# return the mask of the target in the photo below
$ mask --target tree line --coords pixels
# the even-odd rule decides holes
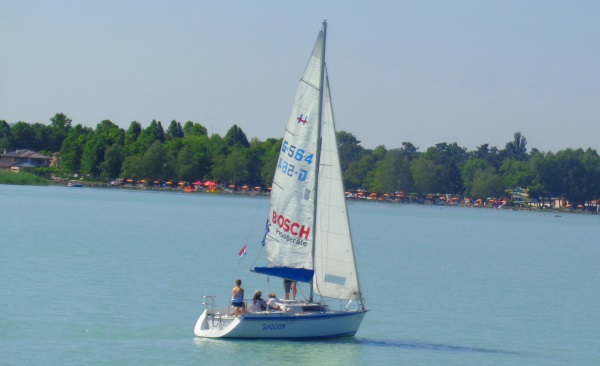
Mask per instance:
[[[0,119],[0,150],[30,149],[49,155],[58,152],[60,159],[59,169],[71,174],[78,174],[87,178],[108,180],[120,177],[137,180],[188,181],[211,179],[225,184],[261,186],[266,187],[271,185],[282,139],[269,138],[264,141],[254,138],[249,141],[241,128],[234,124],[223,137],[217,134],[208,135],[207,129],[199,123],[190,121],[182,123],[172,120],[165,131],[161,122],[154,120],[145,128],[134,120],[126,131],[107,119],[102,121],[94,129],[78,124],[74,126],[66,114],[59,113],[50,119],[50,124],[19,122],[11,126]],[[529,189],[530,197],[546,199],[557,196],[578,204],[600,198],[600,157],[594,149],[566,149],[553,153],[527,148],[527,139],[518,131],[502,150],[484,143],[471,152],[455,143],[439,143],[423,151],[409,142],[402,142],[401,147],[388,149],[383,144],[373,149],[363,148],[356,136],[349,132],[339,131],[337,135],[344,181],[346,189],[392,194],[401,192],[419,195],[432,194],[449,194],[478,198],[507,196],[506,190],[518,187]]]

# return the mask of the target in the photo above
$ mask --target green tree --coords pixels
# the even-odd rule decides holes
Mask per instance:
[[[443,166],[438,164],[422,155],[420,157],[412,161],[411,166],[411,170],[413,175],[415,191],[422,194],[435,193],[444,193],[446,186],[445,182],[446,178],[445,175],[447,169]]]
[[[177,168],[177,160],[178,152],[173,150],[168,149],[164,149],[164,162],[162,171],[162,175],[163,179],[174,181],[178,181],[181,179],[178,175]]]
[[[121,176],[125,178],[130,178],[136,180],[138,180],[144,177],[148,178],[145,173],[143,168],[142,159],[142,154],[137,154],[135,155],[129,156],[125,158],[122,164]],[[151,179],[157,179],[160,177],[154,177]]]
[[[144,177],[150,180],[157,179],[161,179],[164,177],[163,172],[163,168],[166,161],[166,156],[161,142],[157,140],[153,142],[143,155],[141,163],[143,174]]]
[[[349,164],[348,168],[344,174],[344,184],[347,189],[357,189],[361,188],[366,187],[365,180],[368,174],[375,169],[377,161],[374,157],[374,154],[364,154],[359,161],[353,162]],[[378,190],[379,189],[373,186],[374,190]]]
[[[376,162],[377,161],[382,160],[385,156],[387,152],[386,146],[382,145],[378,145],[370,154]],[[410,152],[405,152],[411,161],[412,160]]]
[[[59,151],[61,148],[63,140],[67,137],[69,132],[72,127],[72,120],[62,113],[58,113],[50,119],[51,122],[49,132],[49,140],[47,150],[54,152]]]
[[[194,160],[193,155],[189,148],[185,146],[178,152],[177,157],[176,169],[178,180],[191,181],[198,178],[199,173],[198,162]]]
[[[212,161],[215,162],[218,157],[222,155],[228,155],[230,152],[230,150],[221,136],[217,134],[213,134],[207,139],[208,147],[208,151],[210,152]]]
[[[19,121],[11,127],[10,131],[12,135],[13,144],[12,146],[14,150],[21,149],[34,149],[35,141],[35,134],[30,125],[25,122]]]
[[[177,138],[173,139],[167,139],[163,145],[163,147],[165,151],[165,153],[167,153],[171,152],[176,157],[179,152],[184,146],[183,139]]]
[[[192,136],[187,136],[182,139],[183,146],[187,147],[193,155],[193,159],[198,163],[198,178],[204,179],[209,176],[212,169],[212,155],[209,149],[210,147],[210,142],[208,136],[200,136],[190,135]]]
[[[411,161],[418,157],[418,149],[420,149],[412,144],[413,143],[407,142],[402,142],[402,151],[404,151],[406,157]]]
[[[397,191],[403,191],[410,192],[414,186],[412,173],[410,167],[410,161],[404,150],[398,149],[391,149],[393,150],[388,150],[384,158],[378,164],[377,169],[375,174],[376,178],[377,191],[384,193],[389,193],[393,194]]]
[[[250,146],[247,138],[244,132],[237,125],[233,125],[228,131],[223,139],[225,143],[228,147],[249,148]]]
[[[260,145],[252,146],[248,149],[241,151],[246,158],[247,162],[247,167],[248,175],[247,182],[254,186],[263,184],[262,183],[261,175],[262,171],[262,150]]]
[[[162,142],[166,141],[165,140],[165,133],[162,125],[160,121],[159,120],[156,124],[156,132],[158,136],[158,140]]]
[[[12,147],[12,136],[11,132],[10,127],[6,121],[2,120],[0,120],[0,151],[6,150],[10,150]]]
[[[338,149],[340,157],[341,163],[341,168],[343,173],[345,173],[351,163],[359,160],[363,152],[363,148],[360,144],[360,141],[351,133],[344,131],[338,131],[336,134]]]
[[[165,141],[164,134],[161,123],[154,120],[152,120],[148,127],[142,129],[138,134],[137,138],[133,139],[137,131],[137,122],[131,124],[129,129],[133,129],[127,145],[126,144],[127,154],[143,154],[156,140],[162,143]]]
[[[545,204],[547,200],[549,201],[551,197],[551,193],[548,191],[547,187],[543,184],[540,173],[544,168],[546,157],[544,153],[537,151],[532,151],[531,156],[527,163],[528,165],[528,169],[533,172],[534,178],[530,184],[525,188],[529,189],[529,197],[539,199],[541,204]],[[509,185],[506,186],[510,187]]]
[[[504,160],[504,161],[500,168],[500,173],[502,174],[506,187],[511,188],[519,187],[528,189],[534,185],[536,181],[537,175],[531,164],[527,161],[520,161],[509,158]]]
[[[183,125],[182,129],[185,137],[190,136],[191,136],[192,132],[192,129],[194,125],[194,122],[190,121],[188,121]]]
[[[109,147],[105,151],[104,160],[100,163],[101,177],[110,179],[118,177],[121,170],[124,158],[123,153],[123,147],[117,143],[115,143]]]
[[[271,138],[266,140],[264,146],[265,152],[263,156],[263,161],[261,171],[261,179],[264,184],[268,187],[272,186],[273,179],[280,152],[283,139],[275,139]]]
[[[443,183],[438,193],[460,193],[464,192],[464,188],[462,184],[460,166],[467,160],[468,156],[466,152],[466,148],[461,147],[456,143],[449,144],[445,143],[439,143],[432,147],[428,148],[420,157],[427,159],[432,160],[437,169],[439,174],[443,177]],[[435,192],[427,192],[431,193]]]
[[[470,195],[474,198],[501,197],[504,193],[504,185],[501,176],[495,173],[493,167],[490,167],[485,170],[477,172],[474,177],[472,183]]]
[[[92,137],[88,138],[84,146],[81,163],[81,170],[82,174],[89,175],[93,177],[97,177],[100,175],[101,171],[100,165],[104,159],[106,149],[114,144],[123,145],[124,137],[124,131],[109,120],[102,120],[97,126]]]
[[[481,159],[486,161],[489,165],[494,167],[498,170],[502,162],[503,158],[496,147],[489,147],[489,144],[485,143],[477,147],[475,151],[471,152],[469,155],[477,159]]]
[[[160,141],[161,143],[165,141],[164,135],[164,131],[162,125],[160,121],[152,120],[148,127],[147,126],[144,130],[143,128],[143,134],[150,140],[150,144],[154,143],[156,141]]]
[[[551,194],[551,195],[565,198],[575,204],[580,203],[597,198],[600,191],[598,184],[598,179],[600,179],[600,163],[596,161],[600,158],[594,149],[589,149],[585,152],[581,149],[567,149],[556,152],[556,154],[548,153],[543,161],[539,161],[536,167],[540,180]]]
[[[221,182],[225,182],[237,185],[239,183],[246,182],[248,178],[247,159],[241,152],[234,150],[232,153],[226,156],[220,156],[217,160],[212,172],[214,179]]]
[[[513,141],[508,142],[505,147],[502,153],[506,158],[510,158],[519,161],[523,161],[527,159],[527,139],[523,136],[522,136],[521,132],[515,132]]]
[[[465,162],[460,168],[461,173],[461,177],[465,190],[464,194],[468,196],[472,195],[473,185],[476,176],[480,173],[490,168],[490,165],[482,158],[472,157]]]
[[[167,139],[182,138],[184,137],[184,134],[183,129],[180,123],[175,120],[172,120],[168,128],[167,127],[166,135]]]
[[[203,126],[201,124],[192,122],[193,121],[189,121],[184,124],[183,129],[184,136],[208,136],[208,134],[207,129]]]
[[[136,121],[132,121],[128,129],[125,134],[124,143],[125,150],[124,152],[126,156],[143,153],[147,147],[145,147],[141,144],[136,143],[141,133],[142,129],[141,124]]]
[[[586,193],[585,200],[592,200],[600,198],[600,157],[595,149],[588,148],[584,153],[582,157],[582,163],[585,169],[586,173],[585,179],[586,181]]]
[[[100,164],[104,158],[105,148],[101,137],[96,134],[87,139],[83,148],[83,152],[81,160],[81,173],[88,176],[97,177],[100,173]]]
[[[61,166],[68,170],[71,173],[78,173],[81,169],[81,160],[83,153],[84,147],[89,137],[93,136],[93,130],[88,127],[84,127],[80,124],[77,124],[76,126],[70,129],[66,137],[63,141],[60,151],[61,161]]]
[[[50,140],[50,130],[49,126],[47,126],[41,123],[35,123],[31,126],[34,136],[34,141],[30,149],[37,151],[45,150],[52,151],[56,151],[51,148],[52,144]]]
[[[474,157],[474,158],[482,160],[487,160],[488,156],[490,153],[489,144],[485,143],[475,148],[477,149],[472,153]]]

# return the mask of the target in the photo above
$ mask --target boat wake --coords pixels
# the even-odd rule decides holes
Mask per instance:
[[[409,349],[420,350],[440,351],[445,352],[460,352],[483,353],[494,354],[513,355],[517,355],[522,353],[512,351],[474,347],[436,343],[432,343],[413,341],[378,340],[375,339],[359,338],[356,337],[352,339],[343,339],[332,341],[335,342],[351,344],[356,344],[375,347],[383,347]]]

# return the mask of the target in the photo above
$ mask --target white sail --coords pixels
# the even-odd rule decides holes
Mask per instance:
[[[205,309],[196,323],[194,332],[197,336],[213,338],[314,339],[351,336],[356,333],[366,312],[358,281],[347,213],[328,81],[324,80],[324,57],[326,26],[324,22],[310,59],[300,82],[291,116],[287,125],[272,188],[270,211],[264,239],[268,262],[268,267],[255,267],[254,272],[312,283],[310,297],[305,300],[283,300],[280,309],[260,311],[246,311],[241,317],[230,307],[215,307],[215,296],[205,296]],[[313,302],[314,293],[326,297],[350,300],[345,307],[334,309],[324,302]],[[356,309],[349,308],[351,303],[355,303]]]
[[[348,218],[335,128],[333,111],[328,79],[326,79],[323,112],[322,135],[317,206],[317,226],[315,253],[315,276],[313,284],[314,292],[326,297],[344,299],[360,299],[361,297]]]
[[[310,270],[312,276],[313,265],[312,260],[313,237],[314,193],[318,127],[318,116],[320,99],[321,59],[323,43],[323,30],[318,37],[312,53],[299,84],[294,104],[286,129],[273,181],[269,217],[269,230],[265,239],[268,267]],[[271,273],[285,277],[299,279],[289,272],[283,272],[291,274]]]

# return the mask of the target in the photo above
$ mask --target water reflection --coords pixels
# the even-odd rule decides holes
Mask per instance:
[[[342,340],[297,341],[293,340],[251,340],[229,339],[212,339],[195,337],[194,342],[197,350],[203,354],[203,361],[223,362],[225,360],[227,364],[236,364],[240,362],[251,365],[265,364],[282,365],[296,365],[300,362],[304,364],[345,365],[352,364],[357,357],[360,347],[356,343]]]

